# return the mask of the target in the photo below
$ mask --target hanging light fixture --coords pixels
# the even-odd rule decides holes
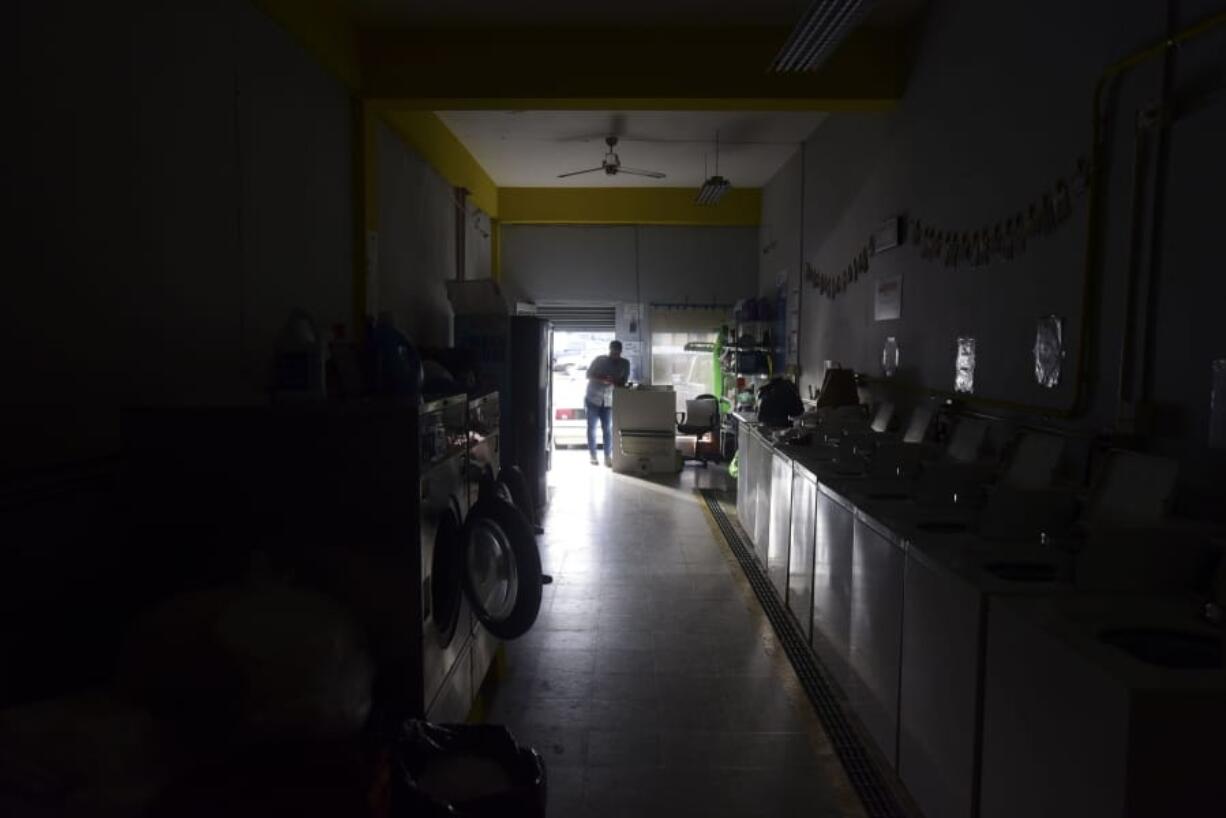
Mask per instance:
[[[861,20],[872,4],[872,0],[813,0],[789,36],[783,47],[771,63],[770,71],[782,73],[812,71],[825,61],[850,32]]]
[[[718,131],[716,135],[715,174],[705,180],[696,197],[695,204],[701,206],[716,206],[731,187],[730,182],[718,173],[719,139]]]

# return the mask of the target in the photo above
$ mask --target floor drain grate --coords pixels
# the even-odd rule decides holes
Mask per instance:
[[[774,588],[719,501],[719,491],[712,489],[702,489],[701,494],[771,623],[819,719],[828,735],[853,787],[870,818],[908,818],[908,814],[884,780],[880,771],[847,717],[827,678],[827,674],[786,611]]]

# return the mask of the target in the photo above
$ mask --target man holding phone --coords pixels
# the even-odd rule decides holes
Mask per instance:
[[[591,363],[587,371],[588,382],[585,398],[585,406],[587,422],[587,439],[591,464],[598,465],[595,440],[595,428],[598,418],[602,428],[605,466],[611,466],[611,409],[614,386],[625,386],[630,374],[629,361],[621,357],[622,345],[620,341],[614,340],[609,343],[608,355],[597,356]]]

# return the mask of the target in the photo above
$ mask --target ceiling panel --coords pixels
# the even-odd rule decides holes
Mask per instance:
[[[762,187],[825,118],[821,112],[519,111],[445,111],[438,114],[500,187],[697,187],[715,171],[715,136],[719,133],[719,172],[736,187]],[[624,166],[665,172],[668,178],[659,180],[623,175],[611,177],[599,172],[558,180],[559,173],[599,166],[606,150],[605,137],[611,134],[619,136],[618,153]]]

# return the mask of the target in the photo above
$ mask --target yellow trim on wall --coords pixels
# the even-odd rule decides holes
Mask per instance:
[[[711,226],[756,226],[761,223],[761,189],[732,189],[717,206],[703,207],[694,205],[697,188],[643,188],[503,188],[499,190],[499,211],[502,224],[637,224]]]
[[[735,111],[814,111],[848,113],[868,113],[890,111],[897,107],[898,100],[893,98],[781,97],[487,97],[399,97],[391,99],[372,99],[377,102],[405,110],[446,111],[487,110],[508,111]]]
[[[348,4],[343,0],[251,0],[253,4],[285,29],[328,70],[353,92],[359,91],[362,85],[361,57],[359,51],[357,30],[353,25]]]
[[[499,216],[499,191],[493,180],[467,149],[433,111],[392,109],[378,102],[370,102],[371,108],[388,124],[391,129],[453,186],[466,188],[472,201],[492,219]]]
[[[501,281],[501,220],[497,219],[491,219],[491,278],[495,281]]]

